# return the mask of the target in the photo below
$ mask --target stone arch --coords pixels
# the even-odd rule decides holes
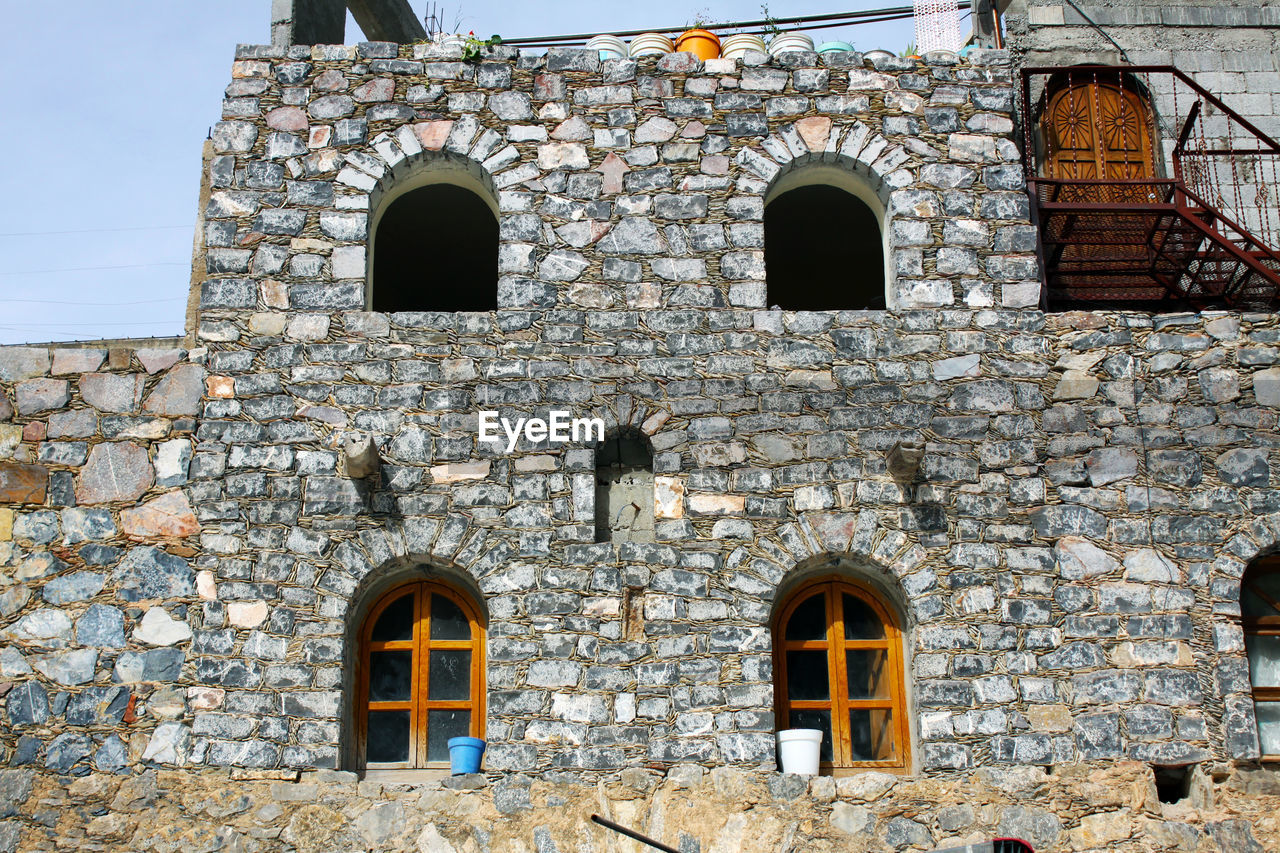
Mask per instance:
[[[867,206],[880,224],[886,308],[893,310],[901,304],[897,291],[897,265],[894,260],[892,191],[911,185],[915,179],[907,167],[913,158],[903,146],[893,144],[862,121],[836,122],[824,115],[804,119],[783,127],[763,140],[759,149],[745,147],[736,158],[739,167],[763,180],[759,191],[765,204],[787,191],[808,185],[825,184],[836,186],[850,193]]]

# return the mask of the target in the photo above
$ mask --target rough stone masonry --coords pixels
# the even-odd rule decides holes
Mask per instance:
[[[1012,69],[1002,51],[920,61],[846,54],[608,60],[574,49],[534,56],[499,47],[476,64],[435,45],[240,47],[207,167],[198,329],[181,348],[0,348],[0,658],[5,724],[0,731],[0,849],[563,851],[633,850],[585,818],[597,810],[688,850],[920,850],[1014,834],[1044,850],[1261,851],[1280,845],[1280,782],[1261,765],[1237,600],[1244,566],[1280,541],[1280,495],[1272,487],[1280,396],[1280,324],[1272,314],[1044,314],[1012,113]],[[384,786],[352,775],[353,624],[378,582],[425,565],[475,589],[488,619],[486,775]],[[903,610],[913,772],[807,779],[775,773],[771,620],[778,590],[803,573],[835,564],[878,582]],[[385,192],[443,157],[482,177],[501,210],[496,313],[367,312],[368,218]],[[889,311],[784,312],[770,309],[763,264],[763,195],[778,177],[820,162],[853,173],[883,202]],[[521,443],[512,454],[476,441],[478,410],[543,417],[558,407],[648,436],[657,495],[652,542],[595,543],[595,448]],[[376,479],[346,477],[340,446],[351,430],[374,435],[383,463]],[[904,437],[924,445],[920,482],[903,485],[887,473],[884,453]],[[1156,798],[1151,766],[1195,765],[1187,799],[1168,805]],[[624,635],[622,598],[642,589],[642,633]]]

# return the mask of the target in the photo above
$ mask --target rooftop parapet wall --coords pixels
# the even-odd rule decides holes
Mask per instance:
[[[1038,303],[1038,277],[1018,154],[1012,138],[1010,72],[1004,53],[975,51],[967,61],[864,60],[861,54],[793,54],[781,63],[700,62],[687,53],[645,60],[599,60],[594,52],[556,49],[543,57],[500,50],[493,58],[471,65],[439,47],[372,45],[240,49],[215,141],[206,229],[209,277],[202,290],[202,341],[229,341],[253,332],[246,323],[260,312],[364,309],[369,201],[425,161],[450,156],[470,162],[495,187],[500,214],[499,309],[766,307],[762,225],[764,193],[779,174],[809,162],[831,163],[858,175],[886,208],[887,305],[899,309],[958,305],[1027,308]]]

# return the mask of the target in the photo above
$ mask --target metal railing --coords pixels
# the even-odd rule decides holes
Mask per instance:
[[[1255,307],[1275,304],[1280,295],[1280,144],[1190,77],[1172,66],[1025,67],[1021,80],[1021,111],[1024,133],[1024,167],[1041,229],[1049,296],[1067,294],[1067,301],[1085,299],[1091,290],[1103,299],[1151,301],[1157,291],[1194,305],[1222,304]]]

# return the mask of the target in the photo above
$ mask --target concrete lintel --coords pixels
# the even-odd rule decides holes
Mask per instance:
[[[343,44],[345,39],[346,4],[341,0],[272,0],[271,28],[273,45],[286,45]]]
[[[423,40],[427,38],[424,26],[412,10],[407,0],[349,0],[346,4],[368,40],[375,41],[393,42],[403,44]]]

